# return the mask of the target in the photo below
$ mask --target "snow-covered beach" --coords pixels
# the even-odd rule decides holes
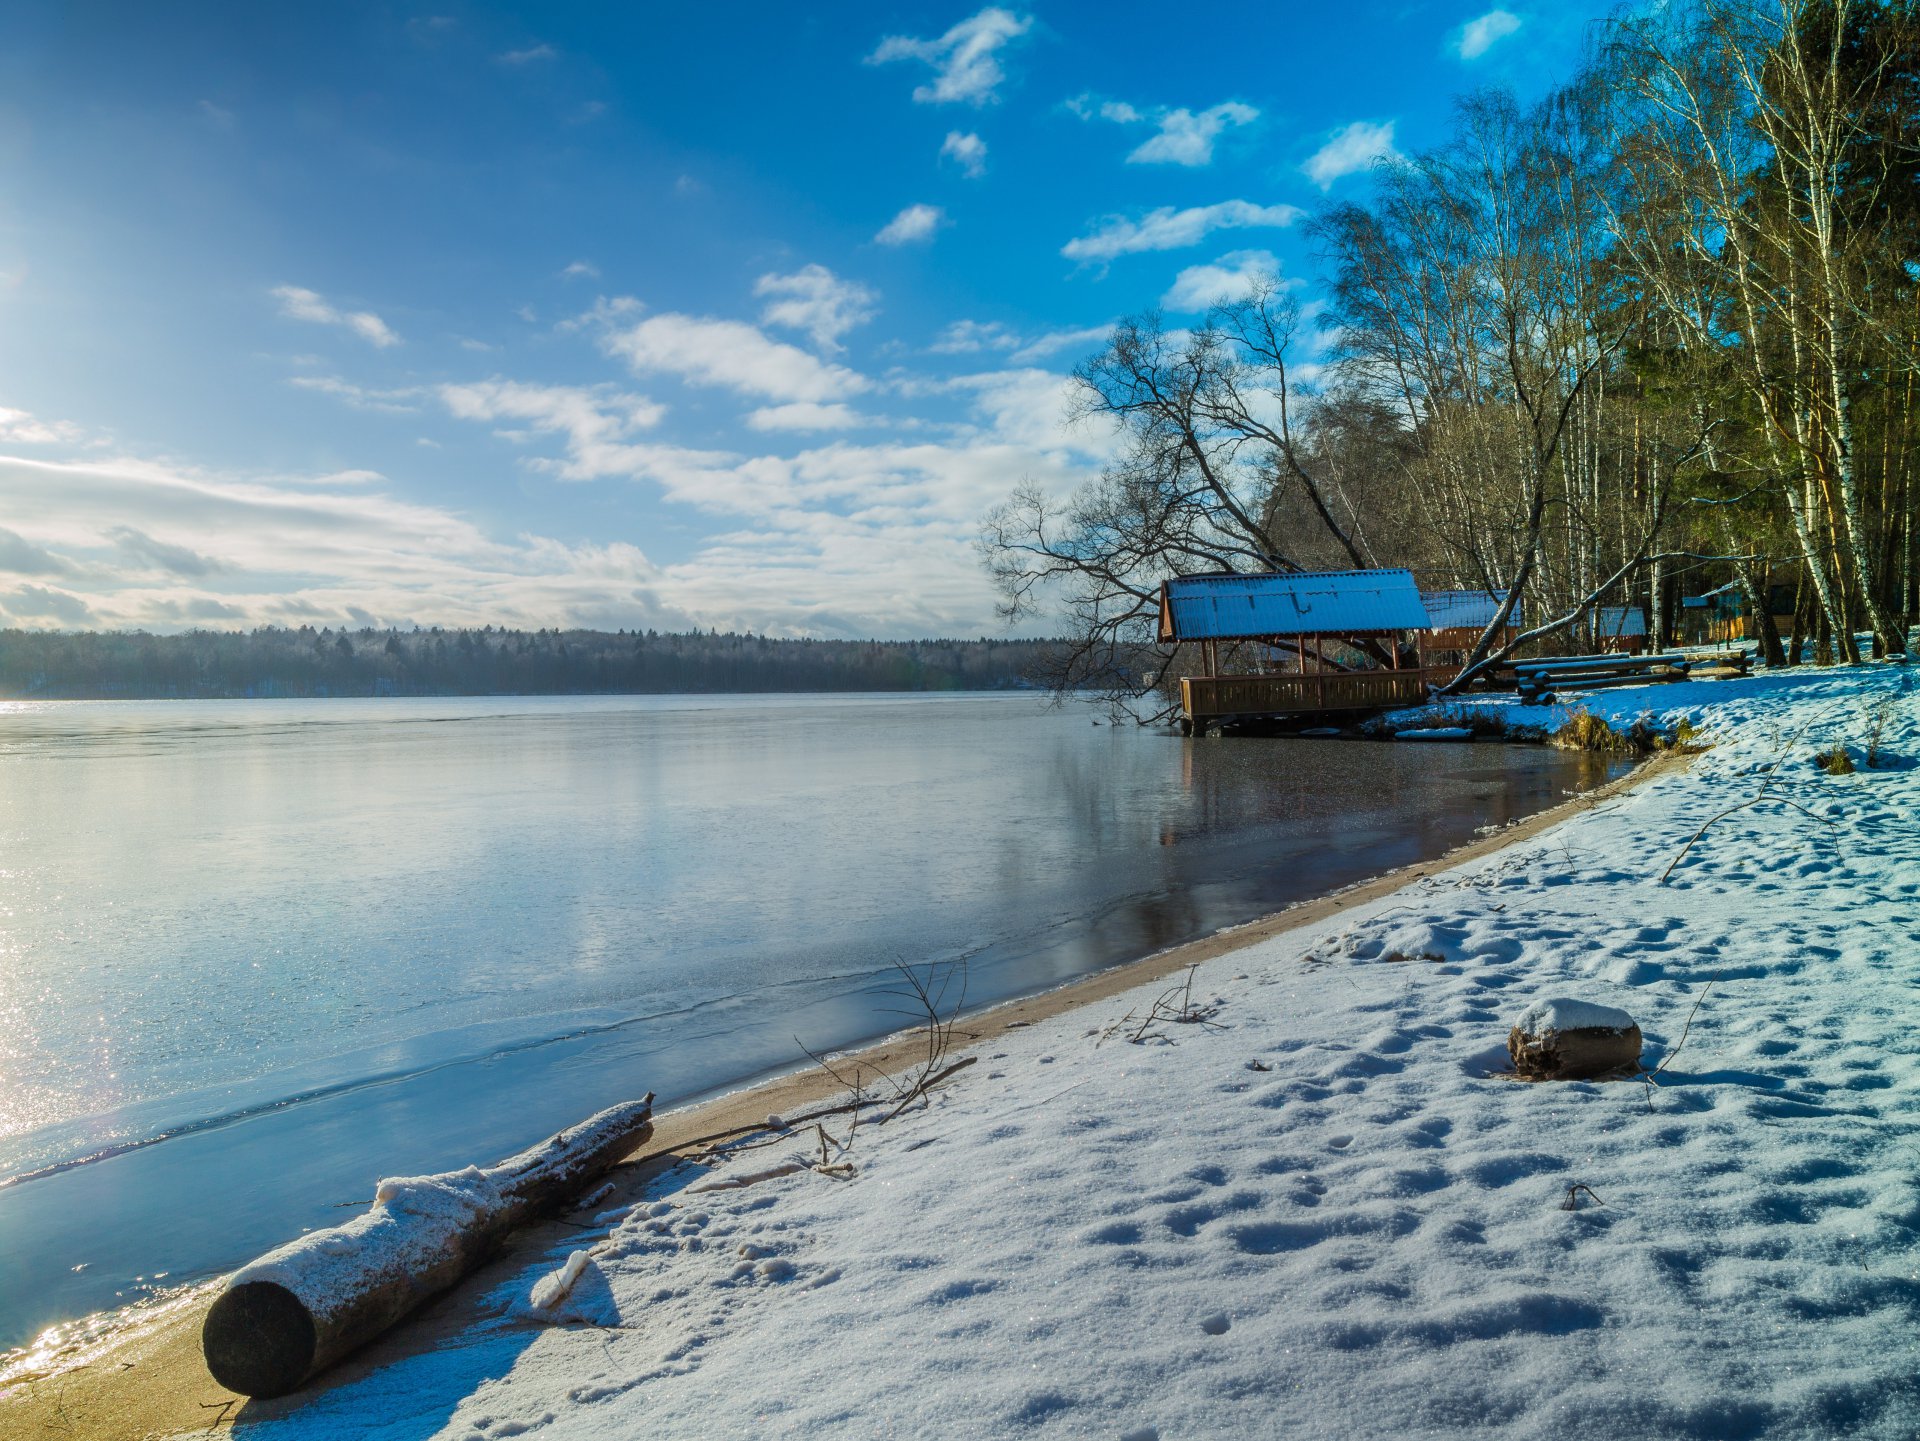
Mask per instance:
[[[717,1183],[820,1157],[813,1130],[710,1169],[681,1164],[494,1274],[472,1323],[293,1399],[222,1416],[265,1441],[323,1438],[732,1436],[1151,1437],[1603,1434],[1618,1437],[1911,1436],[1920,1423],[1910,1332],[1920,1306],[1920,1127],[1905,1114],[1919,1079],[1906,963],[1920,932],[1920,701],[1902,667],[1861,667],[1598,693],[1585,703],[1617,724],[1690,722],[1710,749],[1536,836],[1202,964],[1192,992],[1212,1023],[1115,1028],[1166,992],[1165,979],[996,1036],[930,1106],[857,1131],[837,1178],[802,1167],[734,1188]],[[1504,1074],[1508,1025],[1543,996],[1620,1006],[1644,1030],[1652,1082],[1518,1084]],[[1847,745],[1860,769],[1830,776],[1812,759]]]

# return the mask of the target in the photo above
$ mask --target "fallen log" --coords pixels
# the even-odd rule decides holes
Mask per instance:
[[[556,1208],[651,1136],[652,1093],[642,1100],[612,1107],[493,1167],[380,1181],[371,1211],[341,1226],[304,1235],[235,1272],[205,1318],[202,1349],[212,1378],[231,1390],[256,1398],[284,1395],[378,1335],[425,1301],[449,1288],[489,1257],[513,1228]]]

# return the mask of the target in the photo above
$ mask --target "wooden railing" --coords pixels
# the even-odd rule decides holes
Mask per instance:
[[[1182,680],[1183,707],[1197,731],[1210,721],[1237,716],[1270,716],[1384,709],[1419,704],[1426,698],[1429,675],[1417,669],[1260,676],[1187,677]]]

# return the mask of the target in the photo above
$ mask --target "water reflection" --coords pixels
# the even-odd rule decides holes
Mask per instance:
[[[1591,759],[1538,750],[1289,740],[1184,740],[1101,725],[1024,696],[33,704],[0,712],[0,795],[6,800],[0,908],[0,1177],[116,1153],[0,1192],[0,1343],[42,1322],[115,1303],[136,1275],[207,1275],[313,1223],[384,1171],[419,1171],[495,1157],[600,1105],[651,1089],[669,1103],[796,1060],[795,1034],[815,1048],[849,1043],[891,1026],[881,991],[894,961],[965,957],[976,1002],[1028,991],[1240,922],[1293,900],[1438,851],[1599,778]]]

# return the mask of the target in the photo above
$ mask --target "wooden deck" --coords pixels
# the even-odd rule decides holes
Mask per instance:
[[[1195,734],[1204,733],[1208,726],[1223,721],[1375,711],[1419,704],[1425,700],[1431,676],[1420,669],[1345,672],[1334,671],[1292,675],[1187,677],[1181,681],[1183,707]]]

